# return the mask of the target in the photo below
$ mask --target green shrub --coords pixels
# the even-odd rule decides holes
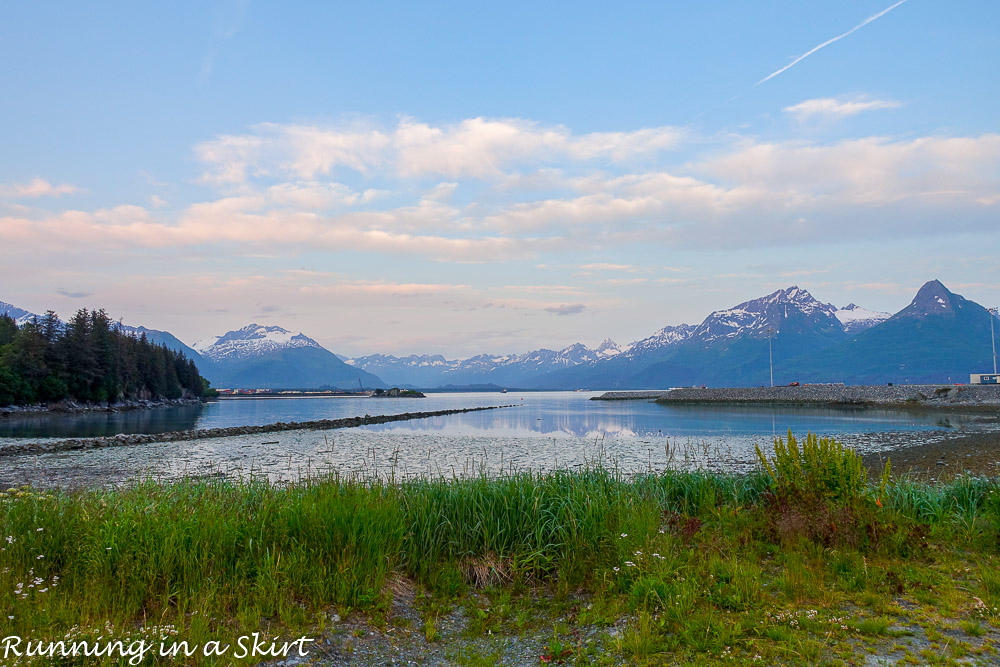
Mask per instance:
[[[821,438],[809,432],[800,448],[799,443],[789,429],[787,441],[777,437],[774,442],[774,456],[769,460],[757,445],[757,456],[777,495],[788,498],[824,497],[837,503],[844,503],[871,498],[871,493],[865,468],[859,455],[833,438]],[[890,467],[887,462],[880,481],[879,492],[883,490],[888,481]]]

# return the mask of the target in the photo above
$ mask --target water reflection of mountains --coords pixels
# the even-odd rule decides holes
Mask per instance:
[[[459,435],[552,436],[597,437],[604,435],[620,437],[694,437],[728,435],[782,435],[790,429],[796,433],[856,433],[882,431],[908,431],[952,428],[962,422],[961,416],[862,408],[818,408],[692,405],[688,406],[664,406],[641,404],[626,407],[619,403],[611,409],[552,411],[524,410],[477,413],[368,426],[364,430],[387,432],[430,432]]]
[[[364,427],[369,431],[450,435],[578,437],[688,437],[781,435],[790,428],[796,433],[812,432],[829,434],[925,430],[959,427],[974,418],[962,415],[856,408],[813,408],[691,405],[664,406],[642,401],[590,401],[572,394],[532,396],[517,407]],[[0,419],[0,438],[66,438],[106,436],[121,433],[159,433],[179,430],[338,418],[363,414],[404,411],[410,406],[365,399],[293,400],[226,402],[138,411],[71,415],[27,415]],[[449,396],[428,399],[425,409],[443,409],[495,402],[478,396]]]
[[[117,434],[160,433],[194,428],[203,409],[200,404],[147,410],[136,410],[121,412],[96,412],[77,414],[49,414],[14,416],[0,420],[0,438],[74,438],[112,436]]]

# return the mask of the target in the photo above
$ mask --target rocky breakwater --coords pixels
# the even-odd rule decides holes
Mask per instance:
[[[656,400],[660,404],[702,403],[812,405],[946,409],[983,409],[987,411],[1000,410],[1000,385],[905,385],[883,386],[803,385],[797,386],[738,388],[682,388],[671,390]]]
[[[281,422],[257,426],[244,426],[177,431],[157,434],[120,434],[113,436],[43,442],[18,443],[0,448],[0,456],[44,453],[54,451],[83,450],[158,442],[166,442],[267,433],[296,430],[326,430],[356,427],[366,425],[450,415],[511,407],[515,405],[502,405],[395,414],[300,422]]]
[[[667,396],[671,390],[628,390],[626,391],[614,391],[606,392],[599,396],[593,397],[589,400],[602,401],[627,400],[655,400]]]

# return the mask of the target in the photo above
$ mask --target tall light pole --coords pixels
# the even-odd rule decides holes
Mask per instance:
[[[774,329],[771,327],[767,327],[767,335],[769,343],[769,356],[770,378],[770,385],[773,389],[774,386],[773,373],[773,364],[772,341],[772,334],[774,333]]]
[[[991,328],[991,337],[993,352],[993,357],[994,375],[997,375],[997,358],[995,337],[994,328],[994,320],[996,319],[999,307],[989,308]]]

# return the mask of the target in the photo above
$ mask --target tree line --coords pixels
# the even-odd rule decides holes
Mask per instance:
[[[22,405],[71,399],[88,402],[112,402],[125,399],[155,399],[205,396],[210,390],[208,382],[201,377],[195,364],[183,354],[150,342],[144,334],[137,337],[110,319],[104,310],[81,309],[65,324],[51,311],[18,327],[14,319],[6,314],[0,317],[0,405]]]

